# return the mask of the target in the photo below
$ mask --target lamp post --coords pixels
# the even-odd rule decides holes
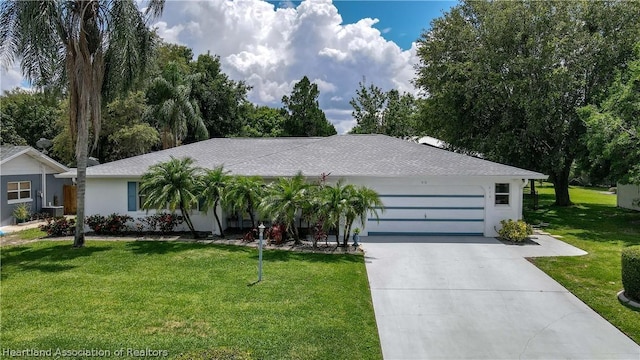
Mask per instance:
[[[263,223],[261,223],[258,228],[259,230],[259,252],[258,273],[258,281],[259,283],[262,279],[262,260],[263,240],[263,236],[265,227]]]

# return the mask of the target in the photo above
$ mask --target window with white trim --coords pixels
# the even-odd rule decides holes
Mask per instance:
[[[508,183],[496,183],[495,186],[495,204],[498,205],[509,205],[510,191],[510,184]]]
[[[143,207],[144,202],[146,199],[146,194],[140,192],[140,189],[141,183],[139,182],[136,183],[137,195],[137,210],[144,210]]]
[[[7,182],[7,193],[8,203],[23,202],[32,201],[31,194],[31,181],[20,181],[16,182]]]

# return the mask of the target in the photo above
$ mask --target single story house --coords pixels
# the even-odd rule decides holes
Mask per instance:
[[[72,184],[72,179],[56,178],[54,175],[65,172],[69,172],[70,169],[29,146],[4,146],[0,146],[0,181],[1,185],[0,204],[0,226],[10,225],[14,223],[13,210],[18,204],[27,203],[32,213],[42,212],[44,208],[63,204],[63,186]]]
[[[629,184],[625,184],[617,183],[617,206],[623,208],[640,211],[640,185]]]
[[[362,235],[462,235],[495,236],[501,220],[522,218],[522,190],[529,179],[547,179],[543,174],[464,155],[383,135],[337,135],[323,138],[216,138],[87,168],[86,215],[115,213],[127,214],[135,218],[145,216],[146,212],[142,210],[138,193],[140,178],[151,165],[167,160],[172,156],[177,158],[192,157],[199,167],[212,168],[221,165],[233,175],[261,176],[266,180],[291,176],[300,171],[311,180],[319,179],[321,174],[330,174],[329,181],[335,182],[342,178],[346,183],[364,185],[377,191],[386,207],[379,220],[369,219],[363,228]],[[218,232],[211,210],[207,215],[194,210],[192,219],[197,230]],[[75,177],[73,172],[61,176]],[[222,227],[227,227],[224,214]]]

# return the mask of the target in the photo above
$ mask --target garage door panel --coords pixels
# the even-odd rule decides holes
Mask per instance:
[[[485,203],[484,192],[480,186],[419,186],[397,187],[387,186],[377,189],[385,208],[385,212],[379,212],[379,222],[372,216],[367,223],[367,230],[370,236],[383,235],[475,235],[482,236],[484,232]]]
[[[400,235],[407,233],[435,234],[439,235],[448,233],[453,234],[482,235],[484,230],[484,223],[481,221],[429,221],[425,222],[415,221],[381,221],[377,223],[374,221],[370,221],[367,227],[369,235],[376,235],[376,233],[396,233]]]
[[[410,208],[412,209],[405,208],[401,209],[393,208],[385,208],[384,212],[378,212],[380,218],[389,219],[430,219],[478,219],[482,220],[484,217],[484,208],[458,208],[454,209],[448,208]]]
[[[386,207],[436,207],[434,208],[443,207],[484,207],[484,197],[412,197],[394,197],[386,195],[381,195],[380,198]]]

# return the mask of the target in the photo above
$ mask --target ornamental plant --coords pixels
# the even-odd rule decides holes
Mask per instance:
[[[636,301],[640,301],[640,246],[635,246],[624,248],[621,255],[622,269],[622,281],[625,293],[626,296]]]
[[[74,218],[68,219],[65,217],[58,217],[54,218],[47,218],[47,224],[40,225],[40,230],[46,232],[48,236],[54,237],[74,235],[75,227],[75,222],[76,222]]]
[[[160,213],[147,216],[142,219],[138,219],[142,222],[146,224],[151,231],[160,231],[164,235],[173,232],[176,227],[184,222],[184,217],[170,213]]]
[[[131,216],[112,213],[106,217],[99,215],[94,215],[90,216],[85,219],[85,223],[97,234],[113,235],[118,234],[125,232],[129,230],[129,228],[126,223],[134,220]]]
[[[514,242],[522,242],[529,236],[533,234],[533,230],[531,226],[522,220],[514,221],[511,219],[506,220],[502,220],[500,223],[502,227],[498,232],[500,238]]]

